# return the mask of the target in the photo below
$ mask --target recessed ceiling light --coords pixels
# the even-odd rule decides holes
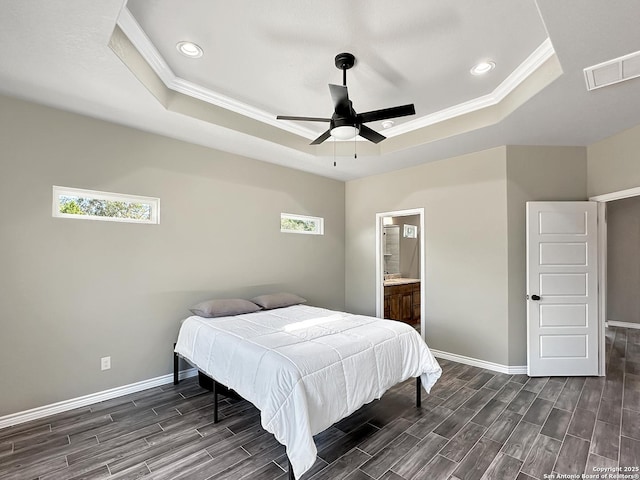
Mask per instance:
[[[203,54],[203,49],[198,45],[192,42],[188,41],[182,41],[176,44],[177,50],[183,55],[190,58],[200,58]]]
[[[470,73],[473,75],[482,75],[487,73],[495,68],[495,62],[487,60],[480,62],[471,68]]]
[[[393,120],[386,120],[381,123],[382,127],[386,129],[391,128],[394,124]]]

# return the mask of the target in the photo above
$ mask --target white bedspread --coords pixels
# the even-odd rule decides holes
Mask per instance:
[[[286,447],[296,478],[300,478],[315,462],[317,451],[312,437],[355,411],[363,405],[381,397],[387,389],[409,378],[421,376],[423,388],[428,392],[441,374],[441,368],[418,333],[405,323],[300,305],[230,317],[208,318],[193,316],[186,319],[181,327],[175,351],[206,374],[237,392],[260,410],[262,426]]]

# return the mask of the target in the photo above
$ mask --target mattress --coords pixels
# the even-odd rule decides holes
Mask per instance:
[[[284,445],[296,478],[300,478],[315,462],[317,453],[313,436],[355,411],[363,405],[381,397],[389,388],[407,379],[420,376],[423,388],[428,392],[441,374],[441,368],[418,333],[405,323],[302,305],[234,316],[214,318],[189,317],[182,323],[175,349],[176,353],[186,359],[204,373],[237,392],[260,410],[262,426]]]

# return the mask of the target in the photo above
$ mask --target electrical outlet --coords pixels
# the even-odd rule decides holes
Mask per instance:
[[[101,360],[101,370],[107,370],[111,368],[111,357],[109,356],[105,357],[102,357]]]

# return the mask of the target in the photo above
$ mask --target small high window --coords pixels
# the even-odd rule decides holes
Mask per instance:
[[[53,186],[53,209],[52,213],[54,217],[92,220],[113,221],[119,222],[159,224],[159,219],[160,198],[97,191],[57,186]]]
[[[316,217],[283,213],[281,213],[281,232],[306,234],[323,235],[324,233],[324,219],[320,217]]]

